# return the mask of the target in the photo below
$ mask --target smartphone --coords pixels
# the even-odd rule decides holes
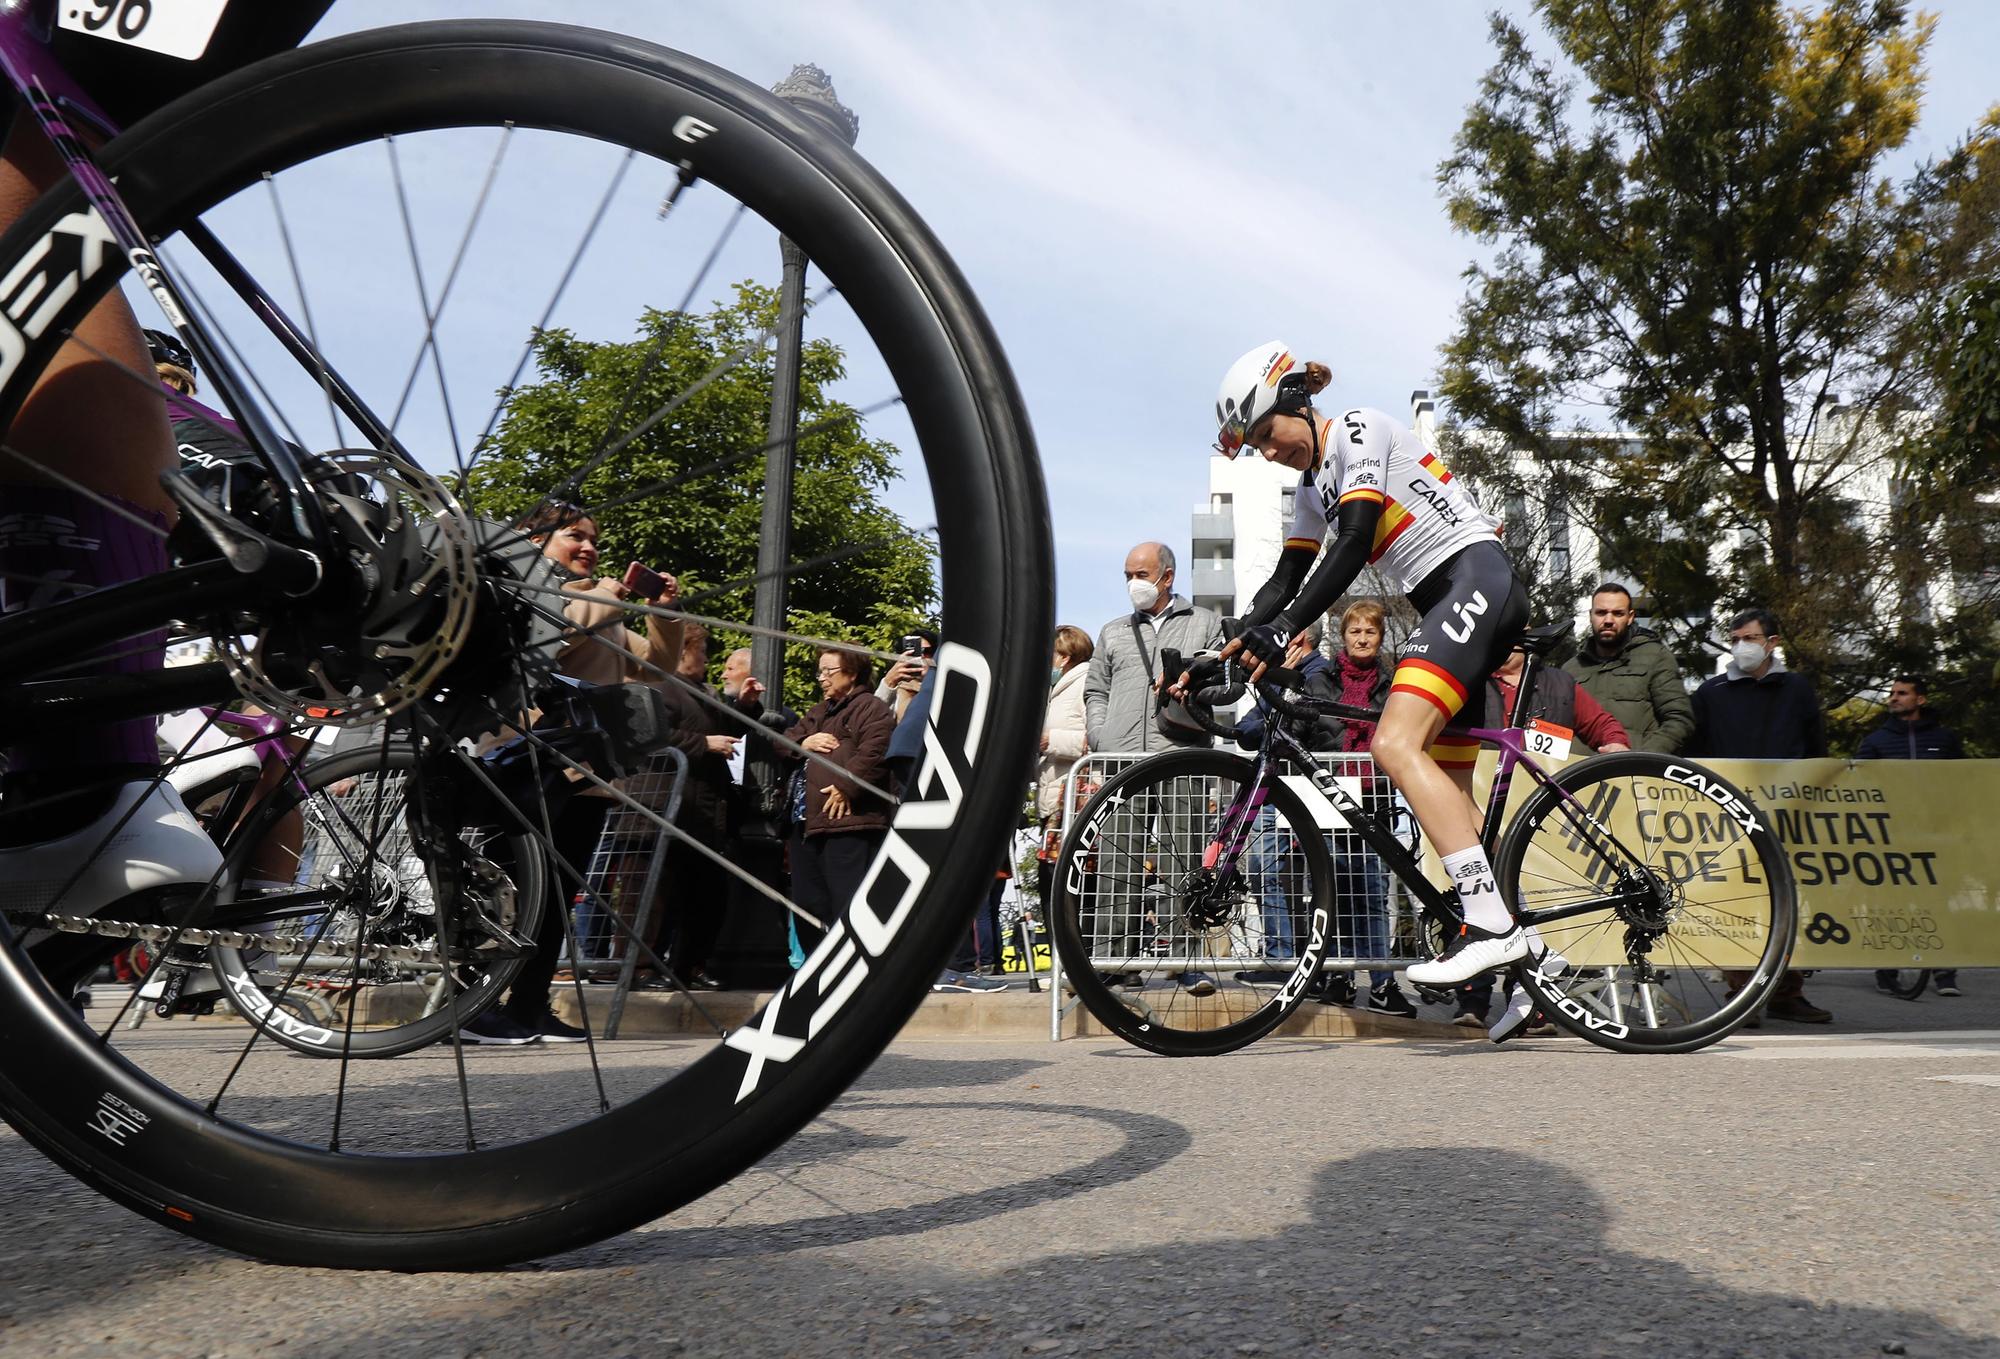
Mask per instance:
[[[628,566],[621,581],[624,587],[633,593],[649,601],[657,601],[663,592],[665,583],[661,574],[634,560]]]
[[[900,642],[899,649],[902,654],[912,656],[922,656],[925,639],[920,635],[912,634],[903,636]]]

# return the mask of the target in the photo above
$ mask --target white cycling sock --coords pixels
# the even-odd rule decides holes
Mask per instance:
[[[1513,927],[1513,921],[1499,894],[1491,867],[1482,846],[1475,846],[1443,857],[1443,864],[1457,886],[1463,917],[1468,924],[1492,933],[1505,933]]]

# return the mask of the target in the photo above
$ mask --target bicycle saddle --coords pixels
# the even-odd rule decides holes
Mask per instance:
[[[1537,656],[1545,656],[1569,635],[1568,625],[1556,623],[1539,627],[1526,629],[1508,644],[1508,649],[1519,649]]]

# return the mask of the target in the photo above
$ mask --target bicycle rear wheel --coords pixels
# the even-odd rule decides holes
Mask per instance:
[[[1713,772],[1681,760],[1644,751],[1603,755],[1565,769],[1530,795],[1503,835],[1494,867],[1503,894],[1523,912],[1574,911],[1537,927],[1548,954],[1519,970],[1540,1007],[1568,1031],[1620,1052],[1686,1052],[1718,1041],[1751,1016],[1776,986],[1795,943],[1796,898],[1785,852],[1746,795]],[[1579,910],[1616,897],[1618,904]]]
[[[1324,833],[1299,795],[1281,782],[1269,785],[1267,808],[1240,830],[1244,843],[1233,867],[1219,847],[1232,834],[1225,815],[1252,779],[1252,762],[1220,751],[1188,750],[1154,756],[1106,781],[1080,814],[1063,844],[1055,873],[1054,932],[1066,979],[1092,1015],[1129,1043],[1168,1056],[1216,1056],[1248,1045],[1277,1027],[1302,1002],[1330,947],[1334,873]]]
[[[1895,969],[1891,977],[1885,981],[1884,973],[1890,971],[1885,969],[1877,973],[1878,988],[1901,999],[1914,1000],[1921,998],[1933,975],[1933,969]]]
[[[787,642],[801,689],[819,644],[888,650],[837,613],[893,569],[935,571],[940,645],[925,747],[858,891],[825,920],[825,939],[761,1010],[737,1018],[681,996],[690,1026],[653,1042],[579,1045],[536,1057],[533,1081],[508,1072],[516,1053],[435,1049],[391,1063],[314,1062],[323,1086],[299,1096],[297,1058],[245,1025],[171,1054],[117,1028],[90,1033],[9,939],[0,950],[0,1112],[69,1171],[160,1224],[277,1261],[356,1267],[469,1268],[547,1254],[619,1232],[695,1198],[768,1152],[847,1088],[918,1005],[983,893],[1029,772],[1045,683],[1037,665],[1052,626],[1047,508],[1021,402],[994,336],[955,269],[907,204],[872,170],[795,109],[700,61],[619,36],[530,23],[455,23],[386,30],[325,42],[259,64],[166,108],[107,148],[100,159],[166,259],[203,283],[198,314],[292,432],[323,419],[307,446],[348,446],[355,436],[331,389],[246,316],[188,230],[201,221],[271,284],[295,283],[297,313],[334,369],[392,425],[420,376],[440,375],[397,436],[474,490],[514,421],[513,447],[573,454],[570,463],[535,461],[519,509],[552,490],[605,517],[634,502],[661,504],[661,541],[757,529],[772,385],[774,292],[750,295],[743,329],[703,257],[734,279],[777,259],[779,236],[801,252],[818,285],[806,375],[821,398],[801,422],[795,549],[776,569],[795,586]],[[75,190],[60,188],[0,241],[0,272],[63,269],[22,355],[0,374],[0,417],[8,422],[78,320],[121,279],[127,260],[103,245]],[[579,352],[638,315],[660,358],[609,390],[565,387]],[[752,569],[719,554],[685,612],[747,638]],[[451,233],[427,255],[400,204],[432,193],[464,171]],[[650,271],[671,249],[654,238],[663,193],[695,238],[671,284]],[[824,524],[814,513],[891,485],[901,509]],[[567,397],[589,406],[580,432],[557,439],[546,422]],[[721,335],[723,358],[689,363],[677,345],[692,332]],[[748,384],[757,415],[746,423],[722,400]],[[906,605],[870,625],[891,635],[917,620]],[[579,985],[568,993],[591,1026],[604,1008]],[[917,559],[878,560],[877,538],[893,538]],[[469,419],[498,393],[488,440]],[[550,862],[566,899],[581,866]],[[527,810],[549,854],[547,806]]]
[[[394,1057],[446,1039],[455,1025],[481,1013],[509,986],[523,964],[520,942],[534,940],[546,893],[544,857],[533,836],[482,826],[465,834],[487,871],[466,895],[461,939],[447,943],[429,876],[409,837],[409,781],[417,766],[416,750],[399,743],[382,752],[359,750],[314,761],[264,799],[230,836],[218,903],[240,921],[233,928],[270,939],[265,947],[212,946],[208,957],[229,1002],[247,1021],[265,1026],[269,1039],[308,1056]],[[272,829],[295,812],[301,814],[303,839],[291,861],[290,881],[253,883],[251,868]]]

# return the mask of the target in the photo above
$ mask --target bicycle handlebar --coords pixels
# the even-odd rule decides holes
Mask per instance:
[[[1189,697],[1186,708],[1191,719],[1214,735],[1233,740],[1240,735],[1237,725],[1214,721],[1212,707],[1236,703],[1252,686],[1239,657],[1226,661],[1212,653],[1186,661],[1174,649],[1162,649],[1162,677],[1183,671],[1190,676]],[[1284,666],[1267,666],[1261,679],[1254,684],[1260,699],[1278,716],[1300,721],[1325,716],[1371,722],[1380,721],[1380,710],[1339,701],[1287,695],[1304,687],[1304,676],[1298,671]],[[1156,705],[1163,708],[1171,700],[1164,678]]]

